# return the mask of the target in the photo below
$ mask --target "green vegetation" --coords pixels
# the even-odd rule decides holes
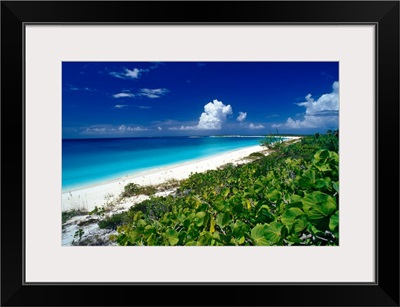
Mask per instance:
[[[178,180],[174,179],[169,179],[171,180],[167,180],[167,181],[156,186],[157,191],[164,191],[177,188],[178,186],[179,188],[180,182]]]
[[[280,147],[284,141],[284,137],[283,136],[270,134],[271,135],[266,136],[265,139],[264,139],[260,141],[261,145],[266,147],[269,149],[276,149]]]
[[[73,217],[78,216],[87,215],[88,213],[88,212],[84,210],[72,209],[73,210],[63,211],[62,214],[62,224],[63,224]]]
[[[117,213],[119,214],[114,214],[100,221],[99,222],[98,224],[100,229],[105,229],[116,230],[118,226],[123,224],[124,219],[126,218],[126,214],[124,213]]]
[[[115,238],[118,245],[199,245],[214,246],[237,245],[326,245],[333,246],[339,244],[339,178],[338,131],[303,137],[298,141],[290,144],[280,142],[273,145],[267,137],[264,145],[270,149],[270,154],[259,158],[249,163],[236,166],[230,164],[216,170],[192,174],[187,180],[182,180],[175,194],[164,197],[153,197],[132,207],[128,211],[117,216],[114,221],[107,222],[113,227],[117,227],[118,234]],[[141,192],[141,186],[129,185],[122,194],[135,195]]]
[[[124,187],[124,192],[120,195],[123,197],[131,197],[133,196],[142,194],[147,195],[153,195],[157,190],[155,186],[141,186],[137,184],[133,183],[130,183]]]
[[[77,230],[74,235],[74,239],[72,243],[75,243],[75,238],[79,238],[79,241],[77,242],[80,242],[84,233],[84,232],[81,228]]]
[[[125,186],[123,191],[120,196],[120,199],[127,198],[138,195],[146,195],[151,196],[155,194],[156,192],[165,191],[170,189],[174,189],[178,187],[180,183],[179,181],[174,179],[171,179],[167,181],[158,185],[152,185],[142,186],[134,183],[130,183]]]
[[[255,152],[253,153],[252,153],[246,158],[251,159],[256,159],[261,158],[266,156],[263,153],[259,152]]]

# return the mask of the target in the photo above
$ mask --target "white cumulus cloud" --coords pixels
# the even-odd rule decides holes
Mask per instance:
[[[259,124],[260,125],[255,125],[252,123],[250,123],[249,126],[250,129],[261,129],[265,128],[263,125]]]
[[[125,108],[129,106],[125,105],[118,105],[118,104],[113,107],[119,109],[121,108]]]
[[[312,97],[310,93],[305,97],[306,101],[296,104],[306,108],[304,119],[300,120],[295,120],[291,118],[287,119],[286,123],[282,124],[275,124],[271,126],[274,128],[278,128],[280,127],[296,129],[303,128],[317,128],[338,127],[339,101],[339,82],[335,81],[332,86],[332,91],[333,92],[321,95],[316,101]]]
[[[168,130],[220,130],[227,119],[227,116],[232,114],[232,108],[230,105],[226,105],[220,101],[215,99],[211,102],[207,103],[204,107],[204,112],[201,114],[197,125],[188,126],[172,127]]]
[[[222,125],[225,123],[227,116],[232,114],[232,106],[223,104],[221,101],[214,99],[213,102],[210,102],[204,106],[204,111],[199,118],[199,122],[197,126],[200,130],[204,129],[205,130],[217,130],[221,129]]]
[[[241,122],[245,120],[247,116],[247,112],[239,112],[239,114],[237,118],[237,121]]]

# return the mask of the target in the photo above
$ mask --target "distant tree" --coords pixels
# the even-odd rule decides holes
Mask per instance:
[[[337,137],[339,137],[339,130],[337,129],[334,131],[334,135]]]

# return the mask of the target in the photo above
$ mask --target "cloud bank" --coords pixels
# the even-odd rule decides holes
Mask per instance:
[[[296,104],[306,108],[305,114],[303,120],[295,120],[289,117],[285,124],[275,124],[271,126],[274,128],[280,128],[280,127],[293,129],[306,128],[325,128],[336,127],[338,126],[339,104],[339,82],[335,81],[332,86],[332,91],[333,92],[321,95],[316,101],[312,97],[310,93],[305,97],[307,101]]]
[[[106,125],[98,125],[96,126],[91,126],[84,129],[81,133],[81,134],[86,135],[107,135],[122,134],[128,132],[137,132],[148,131],[148,129],[137,126],[138,127],[122,125],[118,126]]]

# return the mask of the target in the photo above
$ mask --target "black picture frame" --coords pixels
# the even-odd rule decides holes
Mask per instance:
[[[399,1],[185,1],[2,1],[1,6],[1,271],[1,306],[240,306],[399,306]],[[171,23],[178,24],[199,23],[223,23],[227,24],[248,23],[305,24],[371,24],[376,26],[376,176],[376,282],[365,284],[340,283],[302,284],[274,283],[228,284],[209,283],[171,284],[43,284],[37,285],[24,283],[24,242],[23,238],[24,220],[23,212],[24,204],[24,61],[23,56],[24,24],[29,22],[42,23]]]

